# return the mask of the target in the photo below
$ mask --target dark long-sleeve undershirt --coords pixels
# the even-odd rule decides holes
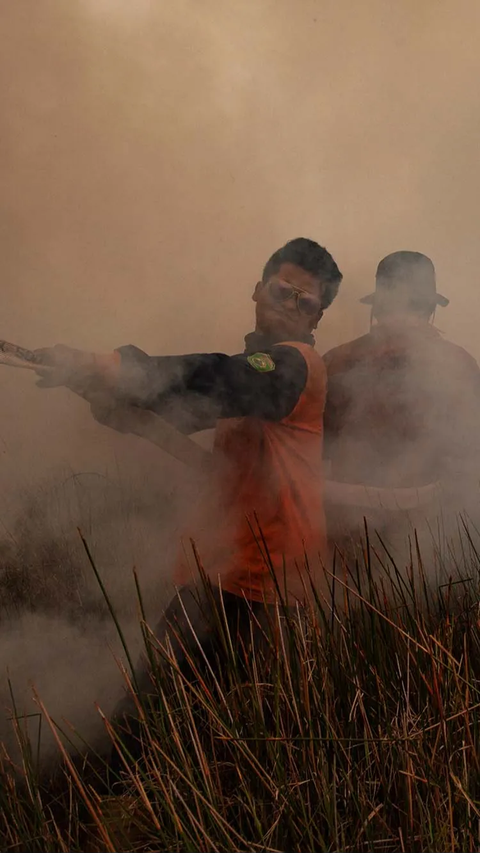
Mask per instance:
[[[307,378],[307,364],[302,354],[294,347],[286,345],[272,345],[257,350],[270,356],[276,368],[262,373],[248,362],[248,352],[231,356],[219,353],[172,356],[150,356],[134,346],[120,347],[121,365],[118,389],[122,397],[131,403],[159,414],[186,434],[213,427],[217,419],[249,416],[272,421],[280,421],[293,411],[304,389]]]

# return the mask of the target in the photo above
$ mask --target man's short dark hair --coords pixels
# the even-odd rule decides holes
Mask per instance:
[[[267,281],[270,276],[276,274],[283,263],[292,263],[311,274],[322,283],[322,305],[324,309],[329,307],[337,294],[343,276],[330,253],[316,242],[307,238],[295,238],[276,251],[267,262],[263,271],[262,280]]]

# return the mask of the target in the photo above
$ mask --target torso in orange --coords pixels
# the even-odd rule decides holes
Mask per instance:
[[[214,585],[221,585],[223,590],[256,601],[273,602],[279,594],[290,602],[302,601],[323,569],[326,553],[326,536],[322,489],[322,419],[326,393],[326,371],[321,357],[310,345],[298,342],[284,342],[300,350],[307,364],[308,371],[306,385],[293,411],[283,420],[276,422],[250,417],[224,419],[217,422],[214,450],[218,473],[209,484],[196,518],[189,527],[176,579],[179,584],[186,583],[195,567],[193,560],[185,558],[189,551],[188,538],[194,540],[203,568]]]

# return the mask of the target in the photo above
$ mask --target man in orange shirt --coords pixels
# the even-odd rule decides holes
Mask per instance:
[[[252,611],[259,615],[277,600],[279,590],[291,606],[304,600],[311,580],[305,568],[307,556],[311,572],[320,583],[327,545],[321,486],[322,420],[326,391],[326,376],[322,358],[314,351],[313,331],[336,295],[343,276],[328,251],[309,239],[296,238],[274,253],[268,261],[252,295],[256,308],[256,330],[245,337],[245,351],[239,355],[209,354],[151,357],[134,347],[123,347],[110,356],[94,356],[60,346],[40,351],[44,364],[55,368],[42,384],[63,384],[73,388],[103,385],[119,399],[155,412],[187,434],[216,425],[214,454],[217,468],[199,515],[187,532],[194,540],[217,602],[223,597],[222,605],[232,628],[245,621]],[[191,583],[192,570],[183,559],[176,577],[180,587],[155,633],[162,640],[170,621],[184,630],[189,619],[201,644],[208,646],[210,635],[209,606]],[[143,691],[148,689],[147,673],[140,677]],[[173,641],[177,657],[183,657],[182,648]]]

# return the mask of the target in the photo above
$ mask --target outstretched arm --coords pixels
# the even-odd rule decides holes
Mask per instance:
[[[133,346],[122,347],[110,356],[94,356],[82,353],[71,359],[68,367],[67,348],[55,348],[45,351],[44,363],[53,362],[60,372],[52,384],[64,384],[80,394],[87,387],[103,387],[115,396],[118,401],[156,412],[186,434],[212,427],[217,419],[249,416],[274,421],[282,420],[293,410],[305,386],[307,375],[307,365],[302,355],[296,348],[277,344],[260,354],[251,355],[241,354],[230,356],[218,353],[152,357]],[[54,350],[58,356],[55,364]],[[62,375],[62,352],[64,366]]]

